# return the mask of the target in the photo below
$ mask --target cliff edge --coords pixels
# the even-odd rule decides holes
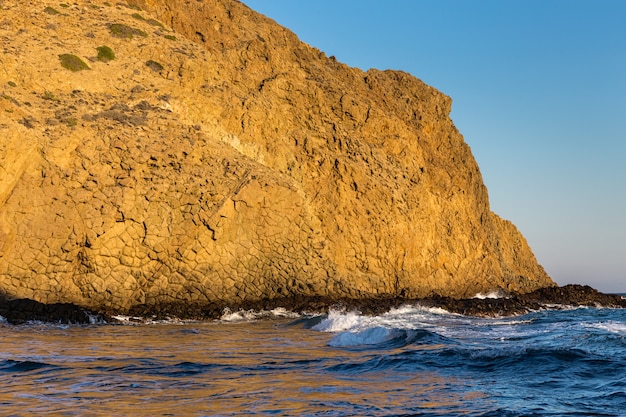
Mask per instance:
[[[296,35],[235,0],[136,0],[126,3],[79,0],[70,5],[41,0],[27,2],[5,0],[0,5],[0,215],[0,294],[8,298],[27,298],[44,303],[72,303],[89,308],[124,312],[138,306],[189,305],[216,307],[303,296],[346,297],[398,296],[412,298],[436,295],[460,298],[500,289],[520,294],[555,285],[538,263],[516,226],[490,212],[487,192],[472,153],[450,119],[451,99],[405,72],[354,69],[299,41]]]

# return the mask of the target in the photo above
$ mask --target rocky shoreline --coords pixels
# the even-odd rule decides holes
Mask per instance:
[[[398,307],[409,304],[440,308],[453,313],[473,316],[490,317],[519,315],[544,309],[558,309],[566,307],[593,307],[626,308],[626,298],[619,295],[602,293],[589,286],[575,285],[567,285],[560,287],[547,287],[525,294],[510,294],[495,298],[483,298],[455,299],[450,297],[434,296],[417,299],[398,297],[379,297],[358,299],[302,296],[268,300],[230,306],[215,304],[211,305],[171,304],[155,306],[138,306],[125,313],[130,316],[142,317],[155,320],[182,319],[204,320],[219,319],[227,308],[232,311],[245,310],[270,310],[280,307],[298,313],[322,314],[327,313],[329,309],[352,310],[369,315],[377,315]],[[0,315],[10,324],[17,325],[35,321],[47,323],[78,324],[106,323],[113,324],[118,321],[113,317],[119,312],[107,311],[91,311],[72,304],[65,303],[45,304],[26,299],[14,300],[0,299]]]

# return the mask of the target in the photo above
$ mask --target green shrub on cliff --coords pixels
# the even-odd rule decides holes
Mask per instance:
[[[157,62],[152,60],[149,60],[144,64],[152,70],[156,72],[159,72],[163,70],[164,68],[161,64]]]
[[[102,62],[108,62],[115,59],[115,54],[111,48],[107,46],[103,45],[96,48],[98,52],[97,59]]]
[[[74,72],[91,69],[82,59],[77,56],[72,54],[60,54],[59,57],[62,67],[70,70]]]
[[[128,26],[129,25],[115,23],[117,24],[109,24],[108,26],[111,33],[114,37],[131,39],[136,36],[147,37],[148,35],[147,33],[139,29]]]
[[[44,12],[51,15],[56,15],[60,14],[60,12],[52,7],[50,6],[46,6],[48,7],[44,8]]]
[[[149,19],[145,19],[141,14],[137,13],[133,13],[131,16],[136,19],[139,20],[143,21],[153,26],[158,26],[156,27],[164,28],[164,27],[160,22],[156,20],[151,18]]]
[[[154,19],[147,19],[146,22],[151,25],[154,26],[161,28],[164,28],[163,24],[160,22]]]
[[[56,102],[60,102],[60,98],[59,100],[53,93],[49,91],[45,91],[43,95],[42,94],[42,99]]]

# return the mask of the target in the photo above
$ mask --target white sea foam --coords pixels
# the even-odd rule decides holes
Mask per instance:
[[[274,317],[281,318],[299,318],[300,314],[288,310],[282,307],[279,307],[272,310],[270,310],[270,312]]]
[[[492,340],[504,341],[534,334],[527,326],[535,323],[533,318],[503,318],[497,319],[470,317],[450,312],[437,308],[427,308],[416,305],[406,305],[377,316],[368,316],[353,312],[331,311],[326,318],[311,329],[334,334],[328,344],[335,347],[380,344],[413,332],[424,330],[443,337],[461,340],[472,340],[478,337],[486,337]]]
[[[362,315],[356,312],[330,311],[327,317],[318,324],[312,327],[313,330],[334,333],[334,335],[328,343],[332,347],[367,345],[374,345],[384,343],[409,334],[416,330],[425,330],[443,335],[447,334],[447,322],[452,321],[467,320],[464,316],[453,314],[439,308],[428,308],[412,305],[406,305],[389,311],[379,316],[372,316]]]
[[[590,327],[599,329],[613,333],[622,334],[626,334],[626,323],[610,321],[608,322],[602,322],[593,324],[588,327]]]
[[[252,310],[241,310],[234,312],[227,308],[226,308],[220,318],[221,321],[228,322],[232,322],[247,321],[256,320],[257,316],[256,312]]]
[[[130,316],[120,315],[114,315],[116,316],[111,316],[111,318],[116,320],[121,323],[126,324],[135,324],[144,323],[145,319],[141,317]]]
[[[423,315],[428,313],[433,315],[446,316],[459,316],[459,314],[450,312],[442,308],[438,307],[428,307],[417,305],[406,305],[401,307],[392,309],[384,315],[391,315],[414,314],[419,314]]]
[[[512,326],[517,325],[530,324],[534,322],[534,320],[532,319],[512,319],[510,320],[505,320],[491,321],[491,320],[479,323],[479,325],[494,326]]]
[[[221,317],[220,316],[220,321],[225,322],[231,322],[252,321],[264,318],[297,318],[301,316],[297,313],[286,310],[285,308],[280,307],[272,310],[263,310],[259,311],[251,310],[241,310],[233,312],[230,308],[225,308]]]
[[[362,323],[363,316],[357,313],[351,312],[347,313],[331,310],[329,313],[327,318],[323,320],[318,324],[312,327],[313,330],[328,332],[338,332],[358,329]]]
[[[89,319],[89,323],[93,325],[94,324],[105,324],[106,322],[100,315],[92,314],[88,312],[85,312],[85,313]]]
[[[504,298],[505,294],[500,290],[495,290],[485,294],[479,293],[474,296],[473,298],[478,299],[495,299]]]
[[[116,315],[110,317],[118,322],[118,324],[129,325],[162,325],[160,324],[166,325],[170,324],[175,325],[184,325],[192,323],[197,323],[197,320],[172,318],[162,319],[157,320],[153,318],[151,318],[136,316]],[[97,320],[95,324],[105,323]]]

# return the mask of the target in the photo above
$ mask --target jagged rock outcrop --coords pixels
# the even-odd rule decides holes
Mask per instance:
[[[137,0],[124,4],[82,0],[63,6],[42,0],[23,2],[4,0],[0,16],[0,212],[0,290],[7,298],[27,298],[46,303],[67,303],[122,312],[137,306],[189,304],[218,306],[293,296],[364,297],[381,295],[421,297],[433,294],[462,297],[498,289],[523,293],[554,285],[516,228],[490,211],[487,192],[472,153],[450,119],[451,99],[408,74],[399,71],[359,70],[342,64],[298,40],[295,34],[233,0]]]

